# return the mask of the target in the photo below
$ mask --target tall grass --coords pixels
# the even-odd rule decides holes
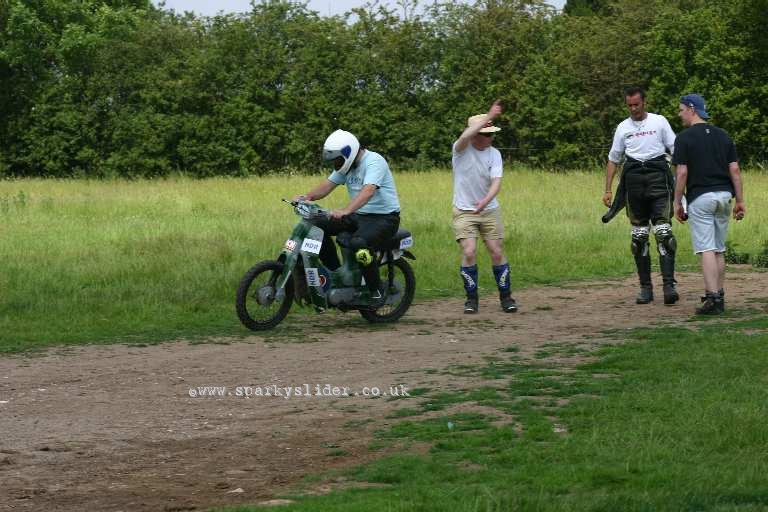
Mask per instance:
[[[182,178],[155,181],[13,180],[0,182],[0,352],[63,343],[130,341],[142,342],[176,337],[244,334],[233,312],[233,294],[240,277],[255,262],[276,256],[297,219],[282,199],[307,190],[324,177],[320,175],[239,179],[217,178],[199,181]],[[508,168],[500,195],[507,232],[505,249],[513,270],[513,288],[571,280],[626,275],[634,271],[628,249],[629,232],[626,220],[620,217],[607,225],[600,223],[602,174],[585,172],[558,174]],[[450,227],[452,184],[450,171],[439,170],[423,173],[399,173],[396,178],[403,208],[402,225],[415,235],[417,301],[461,295],[462,289],[458,276],[459,252]],[[766,175],[749,173],[745,178],[749,213],[746,221],[732,226],[731,239],[741,252],[756,252],[763,244],[760,228],[766,223]],[[694,266],[687,228],[677,227],[681,266]],[[482,293],[494,293],[489,260],[482,249],[479,260]],[[339,190],[321,203],[333,208],[347,203],[346,191]]]

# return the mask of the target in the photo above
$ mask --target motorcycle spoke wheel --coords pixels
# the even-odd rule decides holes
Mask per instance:
[[[287,314],[293,301],[294,292],[292,279],[288,279],[282,297],[278,298],[277,282],[283,270],[283,264],[275,261],[265,261],[256,265],[248,271],[242,279],[237,291],[236,304],[236,309],[238,317],[244,326],[254,331],[259,331],[273,328],[281,322]]]
[[[415,275],[411,266],[406,260],[401,258],[389,263],[382,264],[379,268],[381,283],[387,286],[387,303],[376,310],[359,310],[361,316],[371,323],[386,323],[398,321],[409,308],[414,298],[416,282]]]

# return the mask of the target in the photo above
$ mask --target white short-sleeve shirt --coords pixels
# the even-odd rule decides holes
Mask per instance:
[[[486,196],[491,185],[493,179],[502,177],[503,171],[503,165],[500,152],[496,148],[490,147],[480,151],[470,144],[461,152],[457,152],[454,144],[452,155],[453,176],[454,184],[453,206],[461,210],[470,211],[475,209],[476,204]],[[500,207],[495,196],[485,209],[490,210]]]
[[[614,136],[612,146],[607,157],[611,162],[620,163],[624,155],[637,160],[646,161],[664,154],[668,151],[672,155],[674,151],[675,134],[666,118],[660,114],[648,113],[643,121],[635,121],[630,117],[621,122],[617,127]]]

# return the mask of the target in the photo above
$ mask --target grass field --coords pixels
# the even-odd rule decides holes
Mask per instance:
[[[407,450],[343,472],[347,481],[365,483],[366,487],[341,491],[322,496],[288,496],[296,502],[280,510],[337,512],[368,511],[538,511],[674,512],[685,511],[749,512],[768,510],[768,432],[765,428],[768,351],[768,322],[763,315],[756,319],[736,321],[727,327],[715,321],[694,333],[688,329],[642,329],[621,333],[622,345],[604,347],[593,354],[598,360],[571,371],[543,358],[539,363],[520,360],[511,346],[505,357],[489,358],[487,366],[461,370],[501,382],[492,387],[451,394],[431,389],[421,396],[429,399],[392,428],[380,432],[372,450],[393,444],[430,446],[427,454],[419,455]],[[462,401],[483,406],[484,413],[450,413],[425,419],[420,415],[441,410]],[[569,355],[569,347],[548,348],[548,356]],[[255,512],[264,508],[229,508],[228,512]]]
[[[57,344],[121,342],[145,343],[174,338],[192,338],[216,335],[235,336],[247,334],[234,316],[234,292],[241,275],[258,260],[275,258],[297,219],[289,207],[279,200],[307,190],[323,175],[237,179],[131,181],[39,180],[0,180],[0,353]],[[599,221],[604,209],[600,203],[602,172],[547,173],[508,168],[500,195],[507,231],[505,248],[512,265],[512,288],[607,276],[627,275],[633,272],[627,220],[619,217],[606,226]],[[450,172],[436,171],[425,173],[400,173],[396,178],[403,208],[402,225],[415,235],[417,301],[462,294],[458,275],[459,254],[450,227],[452,185]],[[731,239],[739,250],[753,253],[762,249],[766,216],[767,176],[757,173],[744,176],[749,211],[747,221],[732,226]],[[697,268],[686,227],[677,226],[680,268]],[[479,259],[481,291],[494,293],[489,260],[483,251]],[[331,207],[346,204],[346,191],[338,190],[323,203]]]
[[[574,346],[543,346],[535,358],[523,359],[514,346],[502,347],[481,366],[435,369],[492,380],[495,386],[457,392],[421,388],[419,405],[401,410],[394,426],[378,431],[371,450],[392,449],[395,453],[340,473],[345,480],[366,485],[321,496],[288,496],[297,502],[280,510],[366,511],[683,511],[750,512],[768,510],[768,448],[767,411],[768,319],[753,312],[731,312],[724,318],[710,320],[697,329],[639,329],[614,333],[616,344],[578,354],[592,361],[576,367],[560,365],[557,358],[574,356]],[[63,344],[102,343],[145,343],[175,339],[249,335],[234,316],[234,290],[242,274],[256,261],[275,257],[297,217],[279,200],[307,190],[320,176],[282,178],[137,181],[65,181],[25,180],[0,182],[0,352],[13,352]],[[509,168],[500,194],[508,233],[505,247],[512,264],[514,288],[632,274],[628,224],[622,217],[605,226],[600,222],[602,173],[545,173]],[[446,171],[397,175],[403,210],[403,226],[414,232],[418,301],[461,296],[462,290],[457,274],[459,255],[450,231],[451,176]],[[731,240],[739,252],[754,254],[764,251],[768,176],[745,173],[748,219],[731,225]],[[687,227],[675,225],[679,243],[679,268],[697,269]],[[480,257],[482,292],[494,294],[488,258]],[[450,413],[452,405],[466,403],[481,405],[483,412]],[[345,192],[339,190],[324,204],[331,207],[345,203]],[[251,512],[262,508],[243,507],[227,511]],[[430,447],[419,455],[412,446]]]

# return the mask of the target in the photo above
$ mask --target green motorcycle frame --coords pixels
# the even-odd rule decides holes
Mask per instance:
[[[378,263],[381,280],[385,293],[384,305],[376,308],[370,305],[370,292],[365,284],[360,264],[355,257],[355,250],[340,243],[342,265],[333,272],[323,265],[319,255],[322,243],[335,243],[331,236],[326,237],[324,231],[312,221],[328,217],[328,212],[316,204],[303,201],[284,201],[294,207],[295,213],[301,217],[283,247],[276,260],[267,260],[254,265],[242,278],[237,291],[236,310],[240,321],[249,329],[259,331],[274,328],[286,317],[293,303],[313,306],[316,312],[334,308],[343,311],[357,310],[363,318],[372,323],[396,322],[404,315],[412,303],[415,292],[415,274],[407,259],[416,260],[410,250],[414,239],[408,231],[401,229],[390,239],[380,246],[372,248],[372,255]]]

